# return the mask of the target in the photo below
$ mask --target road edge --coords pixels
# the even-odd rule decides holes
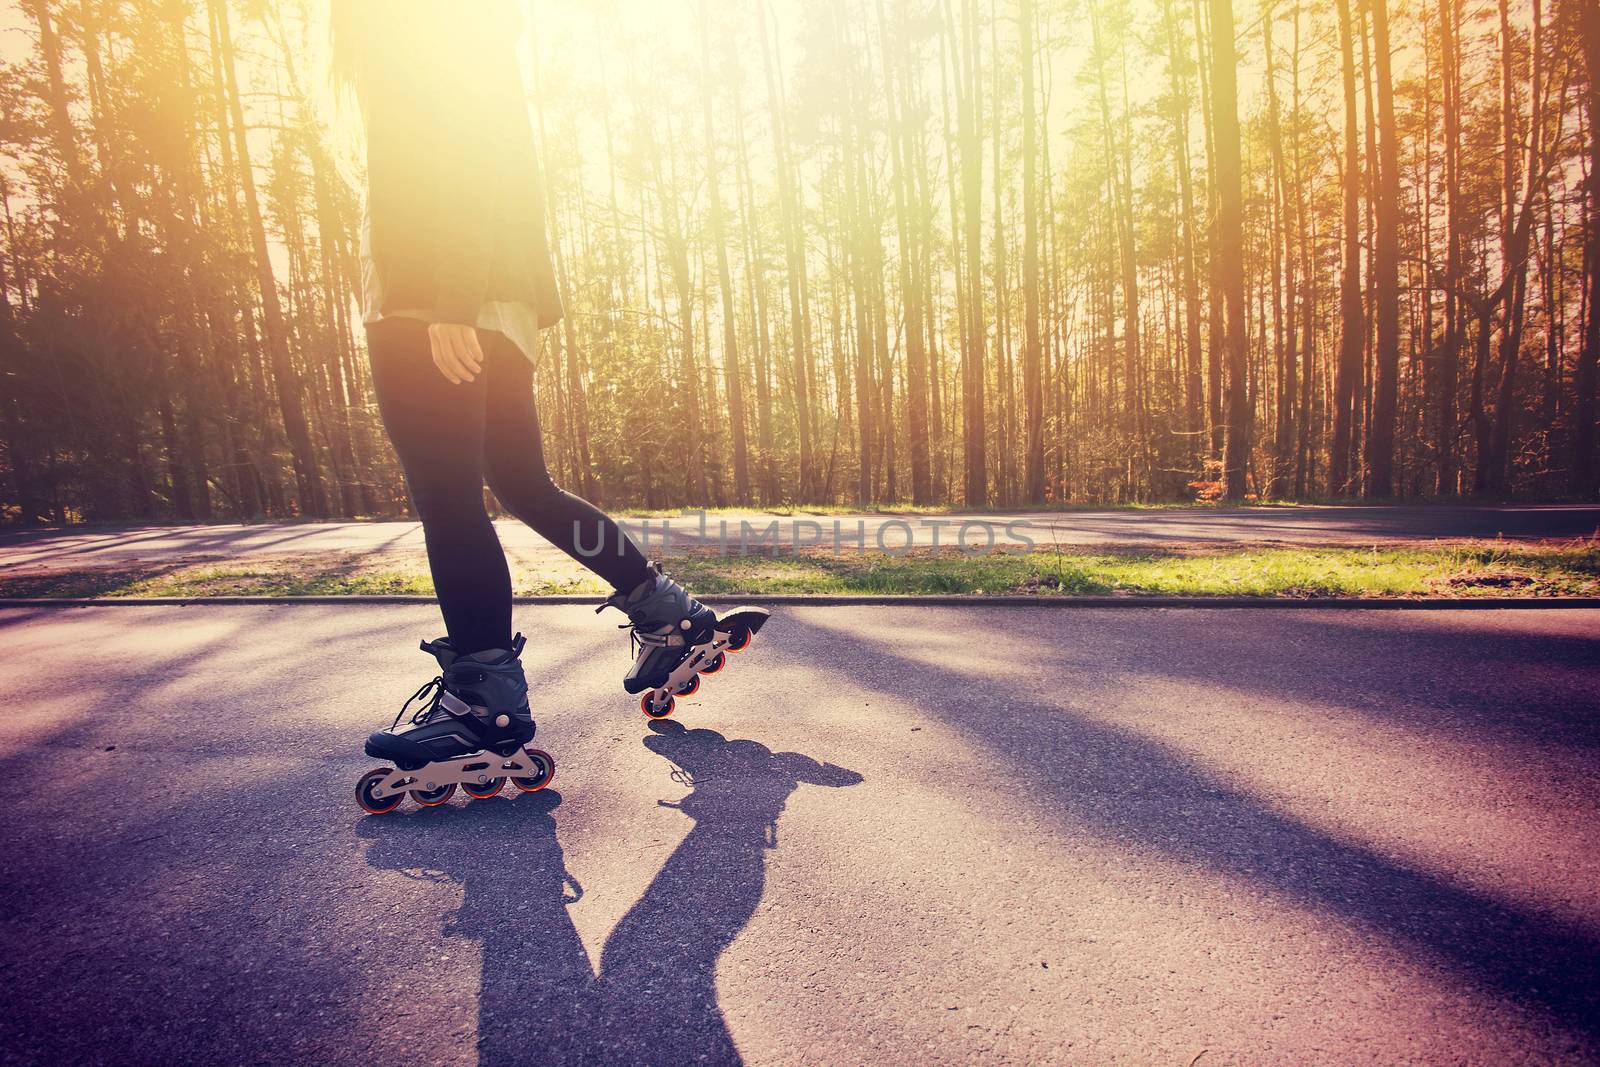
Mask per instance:
[[[966,595],[823,594],[710,594],[699,597],[708,604],[786,606],[921,606],[1093,608],[1221,608],[1411,610],[1555,609],[1560,608],[1600,609],[1600,597],[1334,598]],[[346,605],[433,605],[433,597],[409,595],[329,595],[321,596],[218,596],[204,597],[0,598],[0,608],[58,608],[124,606],[195,606]],[[516,596],[514,603],[525,606],[597,605],[598,595]]]

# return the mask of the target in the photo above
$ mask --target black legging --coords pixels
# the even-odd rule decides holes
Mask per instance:
[[[415,509],[422,523],[433,580],[452,646],[464,654],[511,645],[511,580],[505,556],[483,505],[484,479],[505,509],[619,590],[632,590],[648,576],[648,564],[639,549],[617,524],[597,508],[555,486],[545,465],[529,360],[502,334],[479,330],[484,370],[472,383],[451,384],[434,365],[425,322],[392,318],[367,327],[375,391],[383,421],[405,472]]]

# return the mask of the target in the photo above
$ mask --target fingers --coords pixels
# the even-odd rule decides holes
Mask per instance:
[[[467,355],[466,337],[471,339],[474,348],[477,344],[475,332],[472,328],[453,324],[444,324],[441,329],[446,340],[456,374],[465,382],[471,382],[481,369],[481,356],[475,363]]]
[[[461,385],[463,381],[452,351],[448,334],[442,324],[429,324],[428,329],[431,353],[434,363],[444,377],[453,384]]]
[[[470,382],[475,376],[475,370],[469,364],[464,355],[464,346],[458,330],[452,327],[446,327],[442,332],[446,350],[454,373],[463,382]]]
[[[460,338],[464,343],[464,349],[462,354],[471,370],[474,377],[482,371],[484,359],[478,335],[476,330],[468,328],[463,331]]]
[[[453,368],[454,362],[448,351],[447,344],[442,337],[434,335],[430,332],[431,351],[434,363],[444,377],[452,384],[459,385],[462,381]]]
[[[475,330],[471,327],[447,323],[433,323],[428,328],[432,356],[437,368],[453,384],[461,384],[472,381],[482,371],[483,355]]]

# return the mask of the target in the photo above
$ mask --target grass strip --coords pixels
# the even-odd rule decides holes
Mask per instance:
[[[1540,597],[1600,595],[1600,544],[1583,541],[1535,544],[1483,543],[1365,548],[1232,548],[1215,551],[1145,551],[1129,554],[1044,551],[965,556],[955,554],[755,556],[741,557],[677,556],[668,561],[669,571],[692,589],[703,593],[933,595],[1147,596],[1321,598],[1362,597]],[[312,563],[302,559],[264,560],[239,565],[215,561],[103,570],[67,571],[0,576],[0,596],[70,598],[259,596],[432,595],[432,584],[425,569],[327,558]],[[540,569],[524,565],[513,567],[515,592],[522,596],[608,592],[597,579],[576,567]]]

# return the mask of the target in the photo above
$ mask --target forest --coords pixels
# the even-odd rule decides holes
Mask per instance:
[[[952,505],[964,507],[1354,498],[1596,498],[1600,269],[1600,3],[1583,0],[529,0],[520,57],[548,192],[548,222],[566,316],[542,336],[535,382],[553,474],[566,487],[611,507]],[[0,20],[0,517],[16,524],[406,515],[409,502],[371,396],[358,296],[362,174],[353,121],[327,87],[325,14],[314,0],[10,0]]]

